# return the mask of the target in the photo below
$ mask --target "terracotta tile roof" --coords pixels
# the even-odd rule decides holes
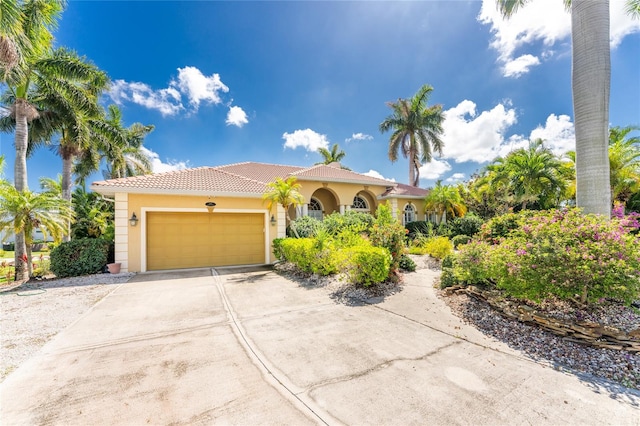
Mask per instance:
[[[294,166],[249,162],[239,163],[214,167],[203,167],[139,176],[94,182],[91,187],[99,193],[112,194],[116,192],[161,193],[220,194],[251,195],[262,194],[266,189],[266,184],[278,177],[296,176],[302,181],[322,181],[355,183],[391,187],[397,183],[364,175],[340,168],[338,162],[330,165],[318,165],[306,168]]]
[[[285,177],[302,168],[295,166],[281,165],[253,162],[245,162],[214,167],[217,169],[255,180],[259,182],[267,183],[273,181],[277,177]]]
[[[186,169],[168,172],[94,182],[91,188],[99,192],[116,192],[120,190],[124,192],[153,192],[157,193],[168,192],[174,193],[178,192],[197,193],[233,193],[262,194],[266,188],[264,183],[211,167],[199,167],[201,168]]]
[[[399,196],[401,197],[424,198],[429,192],[429,190],[400,183],[397,183],[395,187],[389,189],[382,194],[380,198],[391,197],[395,197]]]
[[[329,181],[340,182],[359,183],[391,187],[396,184],[394,182],[365,175],[341,168],[339,163],[333,163],[329,165],[322,164],[299,170],[291,174],[297,176],[300,180],[319,181]]]

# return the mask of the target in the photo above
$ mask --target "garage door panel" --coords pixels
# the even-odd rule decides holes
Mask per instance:
[[[265,263],[264,213],[188,213],[166,212],[148,212],[147,217],[147,270],[154,270],[251,264]]]

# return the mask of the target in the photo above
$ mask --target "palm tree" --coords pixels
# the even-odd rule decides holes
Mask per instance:
[[[14,168],[14,184],[17,191],[28,190],[28,185],[26,160],[28,141],[28,123],[37,117],[37,111],[30,102],[30,85],[43,80],[41,76],[44,69],[57,70],[56,64],[48,62],[42,64],[42,59],[47,57],[52,44],[53,38],[51,31],[56,26],[57,20],[65,4],[65,0],[25,0],[21,2],[14,0],[2,1],[2,14],[2,24],[10,23],[8,27],[2,26],[5,40],[10,39],[17,48],[25,47],[18,52],[18,59],[8,66],[4,65],[3,81],[8,87],[15,100],[9,108],[16,121],[15,140],[16,158]],[[23,259],[26,251],[25,236],[19,231],[15,236],[15,267],[17,279],[24,279],[27,271],[27,266]],[[51,83],[56,79],[51,78]],[[11,27],[11,31],[6,30]],[[49,77],[53,77],[51,72]]]
[[[334,144],[330,151],[323,147],[319,148],[318,151],[323,157],[323,161],[315,164],[323,164],[327,165],[335,162],[339,162],[344,158],[346,154],[344,151],[340,150],[338,144]]]
[[[77,182],[83,182],[92,173],[100,168],[100,163],[105,160],[106,168],[103,172],[104,179],[127,177],[151,173],[152,167],[150,159],[142,150],[144,139],[154,129],[154,125],[144,125],[140,123],[135,123],[128,127],[124,127],[122,123],[122,113],[116,105],[109,105],[106,117],[91,122],[91,134],[95,143],[82,152],[76,165],[74,171],[77,177]]]
[[[427,107],[427,100],[433,89],[430,85],[425,84],[420,89],[411,99],[400,99],[396,102],[386,103],[394,112],[382,122],[379,127],[382,133],[393,130],[390,140],[388,154],[389,159],[394,163],[398,157],[398,151],[402,152],[403,157],[409,159],[409,185],[418,186],[419,182],[419,170],[422,164],[432,161],[432,150],[442,156],[443,141],[439,138],[443,132],[442,124],[444,120],[441,104]]]
[[[18,2],[15,0],[3,0],[0,4],[0,70],[2,70],[2,83],[6,80],[7,74],[17,65],[20,58],[20,53],[18,49],[18,40],[23,37],[21,30],[21,25],[22,19]]]
[[[447,185],[442,185],[442,181],[438,180],[434,188],[431,189],[425,199],[425,207],[427,211],[435,211],[441,219],[440,218],[440,223],[446,223],[447,213],[450,213],[452,217],[461,217],[465,215],[467,210],[458,187]]]
[[[32,234],[35,229],[40,228],[44,235],[52,235],[57,242],[61,241],[63,235],[66,231],[67,223],[74,219],[74,213],[70,203],[51,193],[46,192],[40,193],[34,193],[28,190],[18,191],[13,185],[0,183],[0,231],[7,231],[16,235],[21,234],[25,235],[26,252],[21,259],[27,266],[28,276],[32,275],[31,246],[33,242]],[[18,277],[16,268],[16,281],[26,277]]]
[[[291,220],[288,213],[289,207],[299,205],[304,203],[304,198],[300,192],[301,184],[297,183],[297,177],[291,176],[285,180],[278,178],[274,181],[267,183],[267,191],[262,195],[263,200],[268,201],[268,207],[270,211],[274,204],[283,206],[285,213],[285,217],[287,224]],[[292,229],[297,238],[300,238],[295,229],[292,225]]]
[[[39,180],[41,189],[45,192],[50,193],[54,195],[62,198],[63,178],[61,174],[58,174],[56,179],[47,177],[41,177]]]
[[[626,127],[612,127],[610,130],[609,145],[608,149],[610,164],[612,199],[626,203],[634,193],[640,190],[640,137],[628,137],[629,133],[640,130],[639,126],[628,126]]]
[[[52,52],[49,56],[38,61],[40,68],[37,81],[30,89],[30,99],[37,112],[37,117],[32,121],[28,139],[29,143],[27,151],[27,156],[41,145],[52,145],[52,137],[59,135],[56,151],[62,159],[62,197],[71,202],[72,178],[72,168],[77,155],[91,146],[92,142],[90,127],[91,120],[98,119],[103,112],[98,103],[98,96],[107,87],[108,79],[105,73],[74,52],[61,48]],[[15,116],[6,117],[0,125],[4,129],[10,125],[16,126]],[[16,99],[10,95],[5,98],[10,102]],[[7,125],[7,120],[12,121]]]
[[[571,9],[572,25],[572,86],[576,143],[576,203],[586,213],[599,214],[610,218],[611,210],[610,174],[607,141],[609,113],[610,76],[611,72],[609,39],[610,27],[609,0],[565,0],[565,4]],[[512,16],[528,0],[496,0],[499,9],[505,18]],[[627,0],[627,11],[633,16],[640,16],[640,2],[636,0]]]
[[[109,241],[113,241],[114,235],[114,202],[105,201],[99,194],[92,192],[87,192],[81,185],[73,191],[73,207],[76,215],[76,219],[72,226],[71,231],[73,238],[96,238],[101,237]]]
[[[506,157],[497,159],[486,168],[492,173],[492,184],[501,183],[505,186],[514,203],[519,204],[522,210],[526,210],[530,202],[539,208],[546,209],[558,206],[565,194],[567,183],[564,177],[564,165],[549,149],[545,147],[541,139],[530,142],[528,149],[523,148],[509,153]]]

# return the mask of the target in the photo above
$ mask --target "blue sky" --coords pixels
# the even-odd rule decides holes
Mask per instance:
[[[55,42],[78,51],[108,73],[114,85],[103,103],[118,103],[126,124],[140,122],[156,126],[145,142],[156,171],[253,161],[309,166],[321,160],[316,148],[337,143],[347,153],[343,163],[353,170],[407,183],[409,163],[403,158],[392,164],[387,157],[389,134],[381,134],[377,126],[390,112],[385,102],[411,96],[426,82],[435,88],[428,103],[442,105],[446,114],[444,155],[421,169],[421,187],[429,187],[437,178],[449,183],[464,180],[498,155],[527,144],[527,139],[541,137],[558,153],[574,148],[571,84],[570,16],[564,12],[561,0],[533,0],[508,22],[499,17],[493,1],[357,2],[212,2],[71,1],[60,22]],[[612,71],[610,121],[612,125],[640,124],[640,23],[623,15],[623,0],[611,0]],[[61,169],[61,160],[45,148],[28,161],[29,187],[36,190],[40,176],[54,177]],[[6,176],[12,180],[14,155],[12,134],[0,134],[1,152],[7,159]]]

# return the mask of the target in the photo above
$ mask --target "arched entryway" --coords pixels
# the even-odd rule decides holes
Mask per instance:
[[[319,188],[314,192],[308,205],[308,215],[320,220],[325,216],[339,211],[339,204],[336,195],[331,191],[325,188]]]
[[[350,209],[351,211],[366,212],[364,213],[374,214],[377,208],[375,199],[369,192],[365,191],[359,191],[354,197]]]

